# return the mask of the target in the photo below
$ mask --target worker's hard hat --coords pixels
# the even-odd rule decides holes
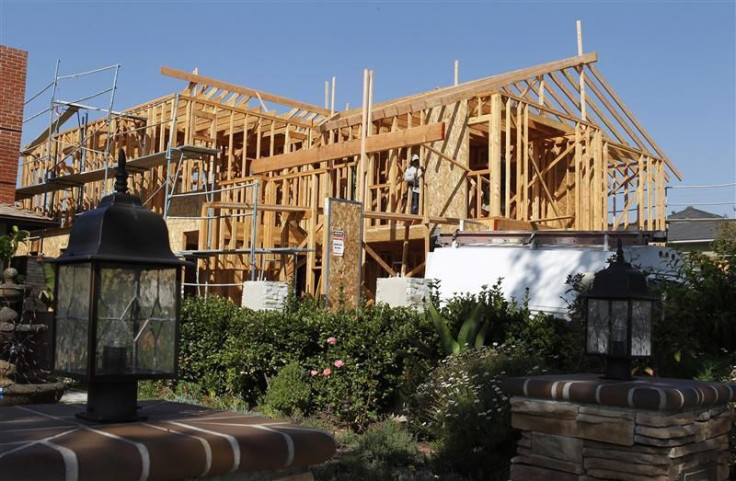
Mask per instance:
[[[419,156],[416,154],[414,154],[411,159],[411,162],[416,162],[414,161],[418,162],[419,160]]]

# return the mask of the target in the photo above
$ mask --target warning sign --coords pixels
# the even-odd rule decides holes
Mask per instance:
[[[345,249],[345,235],[343,230],[334,230],[332,234],[332,254],[335,256],[342,257],[344,253]]]

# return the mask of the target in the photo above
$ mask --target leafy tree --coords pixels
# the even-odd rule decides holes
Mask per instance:
[[[5,268],[9,267],[11,259],[15,254],[20,244],[24,244],[29,236],[29,232],[25,230],[21,230],[16,226],[12,226],[11,232],[0,236],[0,260],[3,261]]]

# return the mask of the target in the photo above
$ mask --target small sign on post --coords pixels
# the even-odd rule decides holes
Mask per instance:
[[[334,230],[332,237],[332,252],[333,256],[342,257],[344,253],[345,249],[345,235],[343,230]]]

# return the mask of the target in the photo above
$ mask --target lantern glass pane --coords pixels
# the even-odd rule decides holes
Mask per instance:
[[[632,356],[651,356],[651,332],[652,302],[643,300],[634,300],[632,306],[632,341],[631,352]]]
[[[587,305],[587,352],[593,354],[607,354],[609,341],[609,301],[601,299],[589,299]]]
[[[96,374],[109,374],[152,375],[173,374],[175,367],[176,317],[176,268],[161,269],[134,267],[102,267],[101,272],[101,286],[98,299],[98,322],[96,351],[97,355]]]
[[[611,301],[611,345],[609,354],[615,356],[628,356],[628,301],[616,300],[618,301]]]
[[[57,281],[58,285],[57,294],[55,322],[55,343],[54,364],[57,371],[83,375],[87,375],[88,355],[89,313],[91,279],[91,264],[87,263],[59,265]]]

